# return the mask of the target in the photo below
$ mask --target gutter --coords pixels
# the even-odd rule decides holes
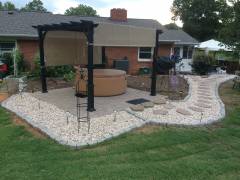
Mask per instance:
[[[37,41],[38,37],[37,35],[22,34],[21,34],[0,34],[0,39],[1,37],[4,38],[14,38],[18,39],[16,38],[23,39],[23,38],[36,39]]]

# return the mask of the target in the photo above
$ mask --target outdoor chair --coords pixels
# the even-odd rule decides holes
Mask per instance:
[[[233,85],[233,89],[237,89],[236,88],[240,89],[240,76],[238,76],[233,79],[234,84]]]

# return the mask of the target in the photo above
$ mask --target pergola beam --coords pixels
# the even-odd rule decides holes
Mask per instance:
[[[154,96],[156,96],[156,89],[157,73],[157,60],[158,56],[159,42],[159,35],[163,32],[160,30],[156,30],[156,41],[154,51],[152,66],[151,84],[151,94],[149,95]]]

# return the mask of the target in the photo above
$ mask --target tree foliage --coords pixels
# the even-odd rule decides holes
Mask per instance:
[[[220,37],[221,41],[228,45],[228,46],[234,50],[234,54],[239,60],[240,58],[240,1],[238,0],[231,0],[228,2],[232,4],[228,6],[228,9],[225,16],[225,19],[223,19],[223,25],[221,29],[219,35],[219,39]]]
[[[220,28],[222,23],[221,19],[222,19],[227,6],[226,0],[174,0],[171,10],[174,14],[173,19],[174,20],[180,19],[183,23],[183,30],[185,31],[200,41],[203,41],[208,40],[212,38],[216,38],[218,36],[219,28]]]
[[[79,3],[78,7],[71,7],[65,11],[65,15],[72,15],[87,16],[98,16],[97,13],[98,12],[91,7],[86,5],[80,4]]]
[[[4,3],[0,2],[0,10],[8,10],[9,11],[16,10],[16,8],[14,4],[12,2],[8,1]]]
[[[25,5],[25,7],[21,8],[21,11],[32,11],[43,12],[47,12],[47,10],[48,9],[44,8],[43,3],[41,0],[34,0],[30,2]]]
[[[177,30],[182,29],[178,26],[176,25],[178,24],[172,23],[168,23],[170,24],[163,25],[169,30]]]

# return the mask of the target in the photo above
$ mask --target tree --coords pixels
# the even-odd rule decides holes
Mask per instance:
[[[164,26],[169,30],[177,30],[182,29],[176,25],[178,24],[173,23],[170,23],[165,25]]]
[[[240,61],[240,1],[238,0],[229,0],[229,3],[231,3],[231,5],[229,5],[224,17],[223,19],[222,17],[223,25],[220,31],[219,36],[220,40],[226,44],[231,48],[235,51],[234,52],[235,58],[238,58]]]
[[[0,2],[0,10],[8,10],[9,11],[16,10],[16,8],[14,4],[8,1],[3,4],[4,3]]]
[[[0,2],[0,10],[3,10],[3,5],[1,1]]]
[[[47,10],[48,9],[44,8],[43,3],[41,0],[34,0],[32,1],[25,5],[26,6],[22,8],[21,11],[32,11],[43,12],[47,12]]]
[[[185,31],[200,41],[203,41],[218,37],[218,33],[221,26],[221,20],[220,22],[221,17],[220,14],[222,14],[227,6],[226,0],[174,0],[171,10],[174,14],[173,19],[174,20],[180,19],[183,23],[183,30]]]
[[[71,7],[65,11],[65,15],[72,15],[87,16],[98,16],[97,13],[98,12],[91,7],[86,5],[80,4],[79,3],[78,7],[74,8],[75,7]]]

